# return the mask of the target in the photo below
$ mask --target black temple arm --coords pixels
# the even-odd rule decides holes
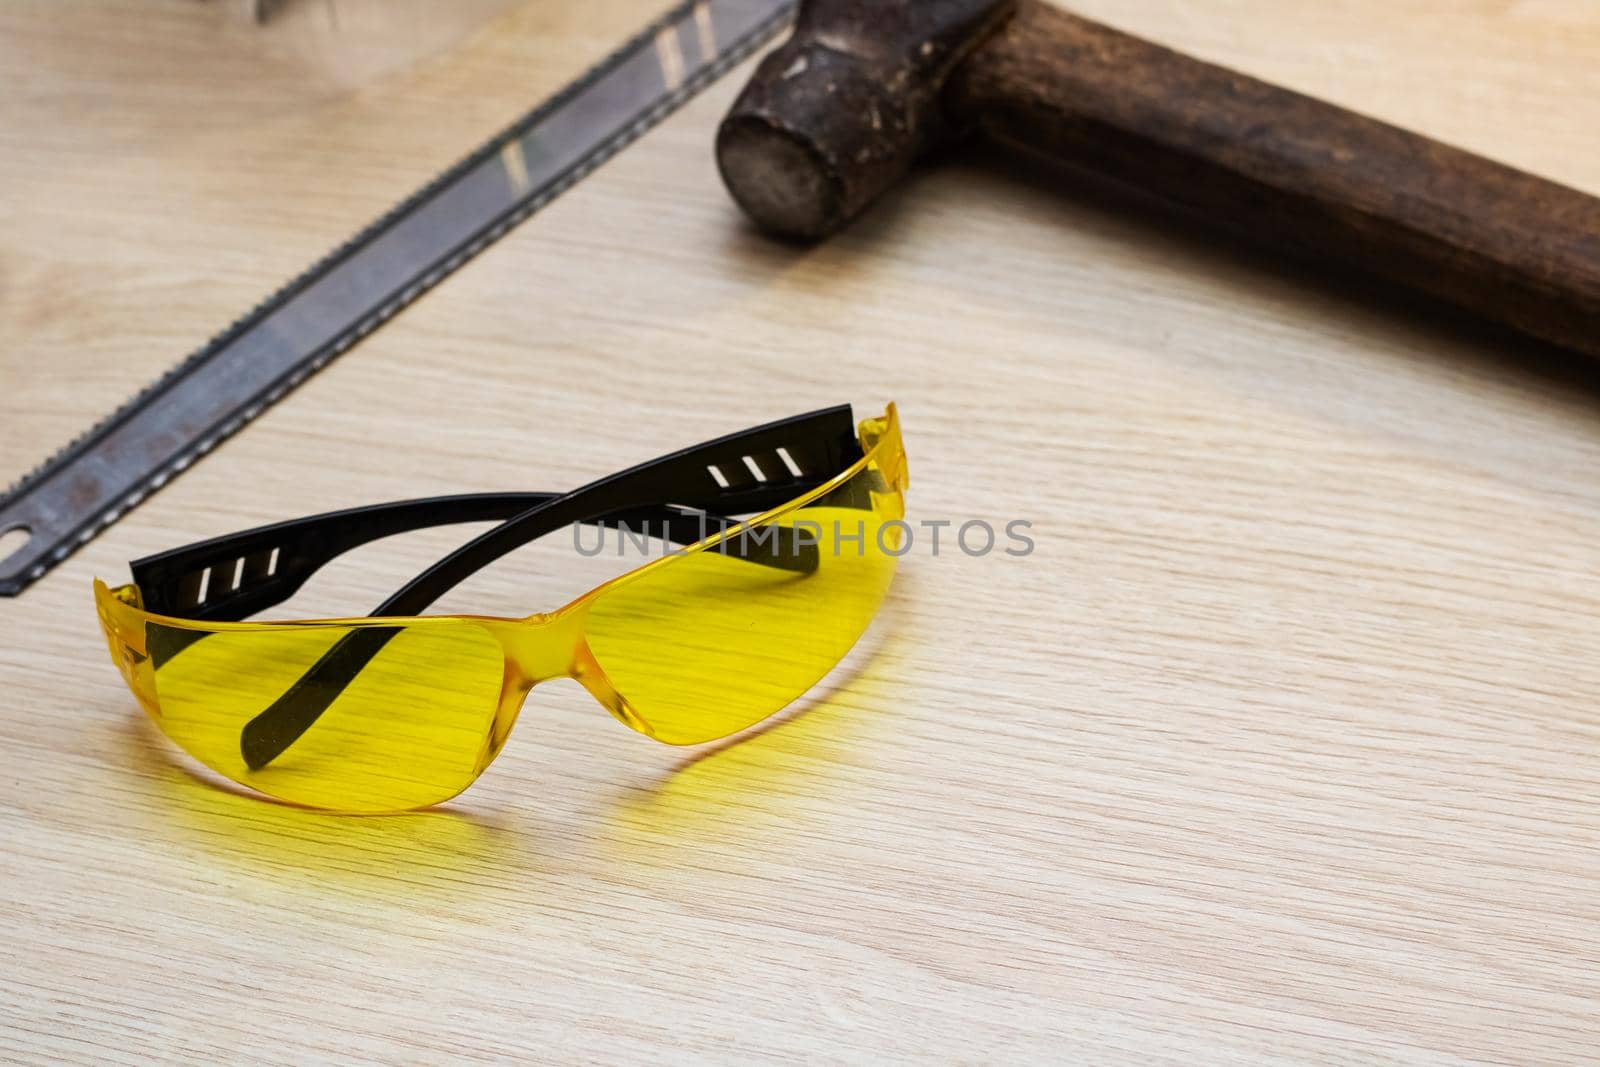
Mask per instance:
[[[504,493],[445,496],[354,508],[265,526],[196,543],[135,561],[130,568],[146,609],[155,613],[203,621],[238,621],[287,600],[324,565],[345,552],[383,538],[436,526],[507,519],[560,496],[553,493]],[[587,520],[630,528],[684,547],[720,530],[729,518],[658,503]],[[804,562],[800,555],[775,555],[756,561],[791,568]]]
[[[599,480],[556,499],[540,502],[455,550],[386,600],[373,614],[383,616],[419,614],[443,594],[474,573],[517,548],[565,526],[663,501],[724,516],[766,510],[826,481],[862,455],[849,405],[845,405],[775,422],[681,450]]]
[[[288,599],[320,568],[339,555],[378,539],[441,525],[502,520],[559,496],[552,493],[499,493],[435,497],[347,509],[269,525],[200,542],[134,561],[130,568],[146,609],[155,613],[206,621],[237,621]]]

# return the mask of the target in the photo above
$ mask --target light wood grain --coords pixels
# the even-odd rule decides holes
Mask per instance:
[[[1387,312],[1094,195],[1067,198],[973,158],[932,170],[839,239],[809,252],[769,246],[744,228],[717,182],[708,142],[740,71],[482,257],[0,612],[0,1053],[20,1061],[283,1060],[1347,1062],[1351,1060],[1585,1062],[1600,1044],[1600,409],[1594,390],[1516,366],[1517,349]],[[90,607],[90,577],[122,578],[127,559],[203,536],[332,507],[434,492],[563,488],[672,446],[825,403],[893,399],[906,417],[914,516],[1033,520],[1039,549],[1029,559],[910,556],[867,653],[776,726],[709,752],[673,751],[622,730],[573,685],[540,687],[499,762],[458,802],[419,816],[353,820],[292,811],[210,785],[143,720],[107,659]],[[343,236],[607,50],[655,11],[634,0],[433,8],[335,33],[311,9],[258,32],[222,4],[9,0],[0,19],[0,481],[23,471]],[[1600,193],[1600,16],[1586,0],[1342,0],[1319,4],[1086,0],[1077,10]],[[473,579],[438,607],[509,615],[556,604],[606,573],[557,538]],[[438,531],[343,560],[289,606],[288,614],[361,613],[454,541]]]

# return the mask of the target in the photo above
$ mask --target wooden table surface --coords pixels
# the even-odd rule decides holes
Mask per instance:
[[[808,252],[770,245],[744,227],[716,179],[709,139],[746,66],[502,242],[0,612],[0,1053],[18,1060],[446,1060],[1091,1062],[1593,1060],[1600,1038],[1600,389],[1510,343],[1384,308],[1091,190],[1058,196],[1055,179],[961,157],[927,173],[840,238]],[[899,400],[912,462],[912,517],[1032,521],[1038,549],[1028,558],[910,555],[862,656],[772,728],[704,752],[658,746],[619,727],[572,683],[538,688],[500,760],[459,800],[418,816],[343,819],[266,803],[213,785],[146,722],[109,662],[91,610],[90,578],[124,579],[127,559],[205,536],[330,508],[438,492],[565,488],[668,448],[831,402],[872,409]],[[258,30],[229,2],[7,0],[0,26],[0,482],[23,472],[368,219],[592,62],[657,11],[646,1],[300,4]],[[1081,1],[1079,11],[1600,193],[1600,14],[1590,0]],[[557,537],[471,580],[438,609],[513,615],[556,605],[612,571]],[[332,567],[278,617],[363,613],[463,535],[448,529],[366,549]]]

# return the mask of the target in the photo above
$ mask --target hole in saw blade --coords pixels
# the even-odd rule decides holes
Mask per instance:
[[[0,570],[10,557],[21,551],[31,541],[32,529],[24,524],[10,528],[0,533]]]

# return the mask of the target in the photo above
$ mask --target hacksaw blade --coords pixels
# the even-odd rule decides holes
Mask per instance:
[[[0,595],[14,596],[336,357],[665,117],[779,31],[792,17],[795,0],[688,0],[653,23],[599,64],[465,158],[292,282],[12,487],[0,500],[0,536],[24,528],[29,540],[0,563]]]

